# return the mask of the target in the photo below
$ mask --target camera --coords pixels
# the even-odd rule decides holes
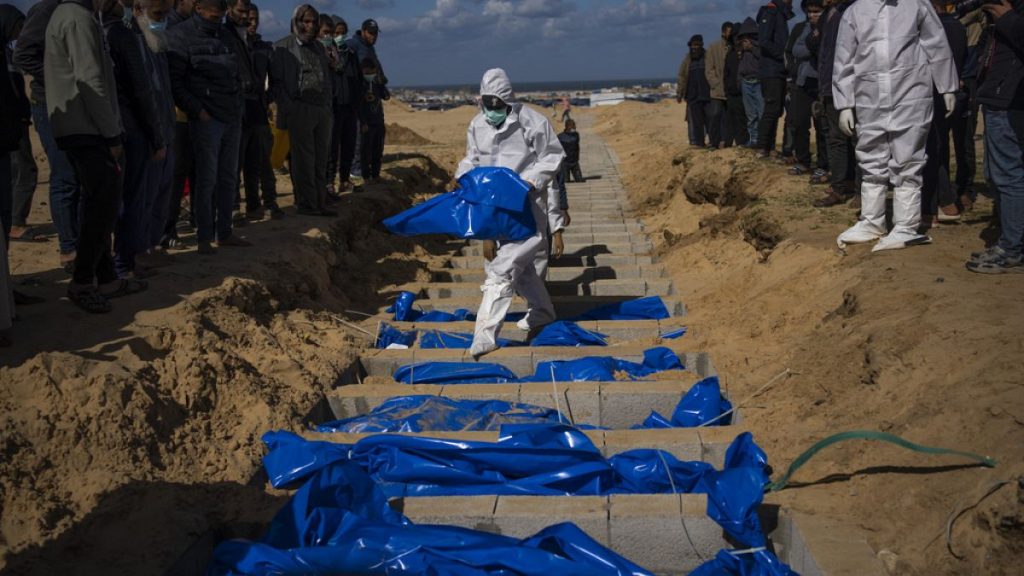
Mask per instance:
[[[967,14],[976,10],[987,4],[1000,4],[1002,0],[963,0],[954,3],[952,12],[957,18],[961,18]]]

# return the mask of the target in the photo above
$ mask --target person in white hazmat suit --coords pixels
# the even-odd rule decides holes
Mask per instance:
[[[843,13],[838,36],[833,71],[833,90],[835,105],[840,112],[840,126],[844,133],[857,136],[856,157],[863,172],[860,220],[837,238],[840,249],[847,244],[868,242],[881,238],[872,251],[903,248],[932,241],[929,237],[918,233],[923,166],[926,160],[925,149],[933,114],[933,85],[943,97],[947,117],[953,112],[958,82],[956,67],[940,19],[928,0],[858,0]],[[892,230],[886,235],[886,193],[890,182],[894,185]]]
[[[504,70],[496,68],[486,71],[480,84],[481,110],[471,122],[467,134],[467,155],[459,164],[455,175],[457,179],[474,168],[482,166],[503,167],[513,170],[532,187],[529,194],[537,231],[532,237],[516,242],[484,241],[485,270],[486,278],[481,288],[483,296],[477,315],[470,352],[476,358],[497,349],[497,337],[515,292],[527,300],[528,314],[519,327],[529,329],[537,328],[555,320],[554,307],[534,262],[547,243],[547,190],[564,156],[563,150],[551,125],[545,116],[516,102],[509,77]]]

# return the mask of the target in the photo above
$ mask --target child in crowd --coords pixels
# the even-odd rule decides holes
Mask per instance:
[[[361,60],[361,67],[366,89],[359,110],[360,129],[362,134],[360,157],[364,178],[371,181],[379,179],[380,175],[386,130],[385,125],[383,101],[390,99],[390,94],[387,88],[377,79],[379,67],[374,59],[368,57]]]

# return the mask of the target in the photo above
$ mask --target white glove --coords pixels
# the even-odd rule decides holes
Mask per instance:
[[[956,103],[956,95],[953,93],[947,93],[942,95],[946,111],[945,118],[949,118],[953,113],[955,109]]]
[[[846,136],[851,137],[854,135],[855,129],[855,118],[853,109],[845,109],[840,111],[839,124],[840,129]]]

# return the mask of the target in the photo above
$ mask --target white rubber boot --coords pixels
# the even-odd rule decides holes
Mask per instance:
[[[917,186],[899,186],[894,190],[893,205],[893,230],[873,247],[872,252],[905,248],[911,246],[931,243],[931,238],[918,232],[921,216],[921,189]]]
[[[845,231],[837,238],[837,243],[840,249],[844,248],[848,244],[864,243],[873,241],[885,235],[885,205],[887,185],[863,182],[861,186],[861,215],[859,220],[856,224]]]
[[[470,348],[470,354],[476,359],[498,348],[496,340],[502,324],[512,301],[513,292],[511,283],[507,281],[492,283],[489,279],[481,288],[483,295],[482,301],[477,313],[473,341]]]

